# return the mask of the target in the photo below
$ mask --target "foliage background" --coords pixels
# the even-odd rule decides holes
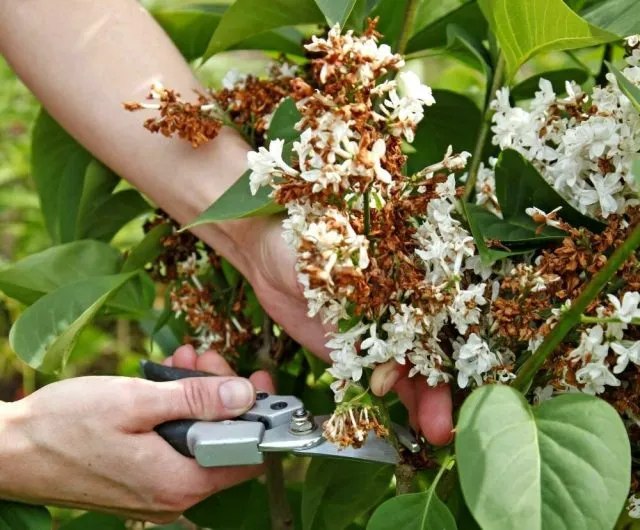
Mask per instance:
[[[30,134],[40,105],[0,57],[0,267],[49,247],[52,243],[45,227],[34,185],[30,177]],[[114,374],[128,376],[137,375],[139,359],[148,356],[150,346],[148,337],[153,315],[147,319],[96,322],[84,330],[63,373],[63,378],[89,374]],[[0,400],[15,400],[54,380],[52,376],[36,372],[17,359],[8,344],[9,329],[20,313],[22,306],[0,294]],[[485,90],[483,76],[475,69],[441,52],[430,50],[424,54],[409,58],[408,67],[418,73],[424,82],[435,89],[444,88],[467,95],[482,107]],[[269,58],[261,52],[238,51],[218,54],[197,70],[197,74],[205,84],[217,87],[232,63],[243,73],[260,72]],[[569,55],[560,52],[536,56],[519,71],[516,82],[536,73],[554,69],[575,67],[576,63]],[[428,0],[422,3],[416,24],[424,26],[465,1],[461,0]],[[330,412],[333,405],[326,381],[319,377],[309,388],[318,390],[304,398],[314,412]],[[123,250],[131,247],[142,239],[142,219],[136,219],[123,228],[112,243]],[[575,51],[575,56],[595,74],[600,66],[601,48]],[[159,334],[151,348],[153,357],[159,359],[177,345],[174,338],[166,334]],[[295,385],[299,360],[293,360],[290,366],[283,367],[280,384],[281,393],[285,393]],[[299,496],[299,487],[296,493],[295,480],[301,482],[306,462],[298,461],[288,467],[287,472],[294,485],[291,495]],[[188,3],[184,0],[150,0],[142,3],[151,8],[173,7]],[[60,526],[79,513],[69,510],[53,509],[55,526]],[[401,407],[394,406],[394,414],[402,415]],[[391,398],[390,405],[397,405],[395,398]],[[163,305],[160,295],[157,306]],[[260,497],[254,492],[251,497]],[[300,506],[299,500],[293,506]]]

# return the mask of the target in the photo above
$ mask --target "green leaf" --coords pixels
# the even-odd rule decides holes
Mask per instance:
[[[81,239],[85,238],[106,241],[110,241],[121,228],[129,222],[152,209],[139,192],[133,189],[126,189],[109,196],[91,212],[91,215],[85,226],[78,226],[78,238]]]
[[[596,0],[593,6],[588,6],[585,11],[581,14],[585,20],[598,27],[616,34],[621,37],[627,36],[640,33],[640,14],[637,0]]]
[[[435,105],[424,108],[425,114],[424,119],[418,124],[413,145],[416,152],[409,155],[407,163],[407,171],[409,175],[416,173],[425,167],[442,159],[449,145],[457,152],[465,151],[473,152],[482,117],[479,109],[470,99],[460,94],[445,90],[434,90],[433,94],[436,101]]]
[[[57,371],[63,367],[81,331],[94,317],[116,290],[133,277],[136,273],[128,273],[119,275],[101,276],[79,280],[65,285],[55,291],[44,296],[23,312],[15,323],[10,332],[9,338],[11,346],[20,358],[30,366],[43,372],[51,373]]]
[[[476,204],[468,203],[466,207],[468,215],[473,218],[485,240],[496,240],[505,243],[524,243],[543,244],[550,241],[556,240],[560,240],[566,237],[567,233],[549,226],[544,226],[543,230],[538,235],[537,231],[539,227],[530,217],[519,217],[509,220],[501,219],[485,208]]]
[[[315,3],[324,15],[328,25],[332,26],[339,22],[341,28],[345,24],[354,7],[356,0],[315,0]]]
[[[500,154],[495,170],[496,194],[504,219],[519,224],[526,225],[528,217],[525,212],[526,208],[534,206],[546,212],[549,212],[560,206],[559,216],[574,227],[585,227],[592,231],[600,232],[606,226],[598,221],[581,213],[572,206],[553,189],[544,179],[533,165],[515,150],[507,149]]]
[[[130,272],[139,269],[143,269],[146,265],[154,260],[164,252],[165,248],[162,244],[163,239],[170,235],[173,231],[173,227],[171,223],[166,222],[156,226],[149,231],[138,245],[134,247],[127,257],[122,268],[122,272]]]
[[[275,204],[269,196],[272,190],[268,187],[261,187],[255,196],[251,194],[249,183],[250,171],[246,171],[223,195],[189,225],[182,229],[185,230],[203,224],[250,217],[275,214],[284,210],[282,206]]]
[[[393,471],[392,466],[341,460],[312,459],[305,479],[302,502],[302,521],[304,530],[323,530],[329,528],[333,530],[341,530],[360,515],[379,503],[386,494],[388,490]]]
[[[491,79],[493,72],[492,59],[489,53],[480,40],[475,37],[462,27],[456,24],[451,24],[447,26],[447,49],[454,51],[461,48],[464,51],[468,51],[473,58],[472,66],[480,70],[484,73],[486,79]]]
[[[47,509],[43,506],[37,506],[8,501],[0,501],[0,530],[50,530],[52,525],[52,519]]]
[[[473,392],[462,405],[458,422],[455,446],[463,494],[470,510],[481,527],[493,530],[531,530],[563,528],[598,529],[613,528],[628,495],[631,465],[629,439],[619,414],[603,400],[580,393],[563,395],[532,408],[518,391],[503,385],[486,385]]]
[[[98,205],[111,195],[121,178],[94,158],[89,164],[86,170],[78,210],[76,228],[76,239],[80,239],[81,228],[87,225],[90,221],[92,213]]]
[[[31,305],[42,297],[66,284],[91,277],[117,274],[120,270],[120,253],[114,248],[105,243],[89,240],[83,240],[56,246],[29,256],[0,271],[0,290],[10,297],[26,305]],[[153,301],[153,292],[149,292],[149,285],[140,279],[126,284],[107,304],[112,310],[135,314],[149,310]]]
[[[92,158],[90,154],[79,144],[45,111],[41,110],[34,127],[32,141],[32,175],[36,186],[47,228],[54,243],[74,241],[76,229],[75,225],[79,209],[83,186],[84,174]]]
[[[269,139],[283,139],[287,143],[294,141],[300,136],[300,132],[295,129],[295,125],[302,117],[296,106],[295,102],[292,98],[288,97],[280,102],[271,120],[268,130],[268,135]]]
[[[215,54],[228,49],[240,42],[249,38],[262,34],[267,31],[282,27],[303,24],[324,23],[324,15],[318,8],[313,0],[271,0],[267,3],[263,0],[238,0],[229,7],[216,29],[209,43],[203,58],[206,60]]]
[[[209,497],[186,511],[184,515],[196,525],[214,530],[254,530],[270,528],[269,506],[266,487],[255,480],[223,491]]]
[[[383,503],[373,514],[367,525],[367,530],[430,530],[434,529],[443,530],[456,530],[456,523],[453,516],[447,507],[436,495],[433,487],[422,493],[407,494],[394,497]]]
[[[188,62],[204,55],[210,40],[228,7],[220,5],[203,4],[166,9],[152,10],[152,14],[168,35]],[[292,28],[283,28],[269,31],[236,43],[231,49],[253,49],[278,51],[298,55],[304,55],[304,50],[302,46],[303,34]]]
[[[116,516],[96,513],[86,513],[61,526],[59,530],[126,530],[126,526],[125,521]]]
[[[524,80],[512,88],[510,93],[514,100],[532,99],[535,95],[535,92],[539,91],[539,84],[541,77],[551,82],[553,89],[556,94],[561,95],[565,93],[565,81],[572,80],[579,84],[584,83],[590,76],[589,72],[578,68],[570,68],[559,70],[549,71],[534,75]]]
[[[521,65],[536,53],[580,48],[616,40],[618,36],[591,25],[575,13],[561,0],[521,0],[514,2],[503,0],[479,0],[479,4],[500,44],[506,61],[507,77],[512,78]]]
[[[487,23],[476,1],[472,1],[464,4],[423,28],[410,38],[407,47],[407,53],[413,53],[421,50],[446,47],[449,43],[448,28],[451,25],[455,25],[464,30],[465,34],[477,41],[481,42],[486,38],[487,30]]]
[[[626,77],[623,73],[610,63],[606,62],[608,69],[615,75],[620,89],[629,99],[638,112],[640,112],[640,89]]]

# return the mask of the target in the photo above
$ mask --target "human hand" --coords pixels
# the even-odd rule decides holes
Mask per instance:
[[[257,372],[248,380],[238,378],[223,358],[211,351],[197,357],[191,346],[182,346],[165,364],[214,373],[220,377],[186,379],[178,381],[158,383],[136,378],[114,377],[81,377],[53,383],[19,401],[0,405],[0,429],[3,435],[0,450],[0,497],[33,503],[59,505],[114,513],[130,518],[162,523],[174,520],[186,509],[213,493],[260,474],[261,466],[209,469],[201,468],[194,460],[180,455],[153,430],[156,425],[174,419],[222,420],[235,417],[252,406],[257,390],[274,392],[268,373]]]
[[[307,305],[296,279],[295,268],[295,257],[282,238],[281,219],[270,217],[251,220],[252,228],[243,230],[243,242],[252,266],[250,279],[262,306],[272,318],[282,326],[290,336],[329,363],[329,352],[325,346],[327,329],[318,317],[311,319],[307,317]],[[435,388],[429,387],[423,377],[408,378],[409,367],[400,365],[393,360],[375,368],[370,382],[373,393],[381,396],[394,389],[409,411],[411,425],[422,432],[430,443],[441,446],[452,440],[452,401],[449,385],[442,385]]]

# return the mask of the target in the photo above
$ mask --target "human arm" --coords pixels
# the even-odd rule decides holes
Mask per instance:
[[[188,95],[199,86],[188,67],[170,41],[149,15],[134,0],[113,0],[107,3],[84,0],[33,0],[17,3],[10,0],[0,0],[0,48],[19,74],[57,120],[77,139],[104,162],[148,196],[181,223],[191,220],[224,192],[245,169],[248,147],[234,131],[224,128],[216,139],[195,151],[187,144],[148,134],[141,126],[139,116],[120,112],[122,100],[141,100],[154,80]],[[296,283],[293,255],[280,238],[280,220],[272,218],[259,218],[204,226],[195,230],[196,234],[230,260],[251,282],[264,308],[292,337],[315,353],[327,359],[325,329],[318,320],[306,319],[306,303]],[[421,381],[408,379],[404,368],[389,364],[377,370],[372,379],[374,393],[382,394],[394,386],[411,411],[413,420],[433,443],[447,442],[451,435],[451,402],[448,387],[430,388]]]

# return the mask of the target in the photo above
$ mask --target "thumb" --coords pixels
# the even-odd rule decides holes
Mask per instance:
[[[211,421],[234,418],[248,410],[255,401],[256,391],[249,380],[237,377],[197,377],[168,382],[153,382],[139,379],[135,408],[137,413],[137,428],[150,429],[163,422],[181,419],[193,419]]]

